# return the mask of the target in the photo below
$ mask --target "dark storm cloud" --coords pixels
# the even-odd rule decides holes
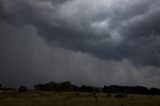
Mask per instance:
[[[1,62],[0,69],[0,82],[5,86],[11,86],[13,87],[21,85],[25,85],[30,87],[35,84],[40,83],[47,82],[52,80],[57,81],[62,81],[69,80],[78,85],[85,84],[97,86],[103,86],[104,84],[111,85],[109,84],[130,85],[143,85],[149,87],[159,87],[159,82],[160,68],[151,66],[141,67],[135,67],[135,65],[132,65],[130,61],[126,60],[116,61],[106,60],[102,60],[93,57],[88,54],[80,52],[75,52],[58,47],[52,47],[47,44],[44,39],[38,36],[35,28],[31,26],[26,26],[16,27],[13,25],[0,21],[1,32],[0,47],[2,50],[0,53],[0,59],[1,57],[0,64]]]
[[[95,82],[103,84],[106,83],[111,83],[140,84],[150,86],[153,81],[156,87],[160,79],[157,77],[160,75],[159,71],[160,61],[160,15],[159,0],[117,0],[13,0],[1,0],[0,3],[0,46],[2,51],[1,54],[1,69],[4,70],[1,75],[1,81],[5,82],[5,78],[3,76],[11,77],[11,80],[23,79],[18,77],[23,77],[28,80],[31,75],[31,81],[36,75],[34,82],[39,81],[39,79],[47,80],[51,79],[58,80],[75,80],[75,82],[81,81],[86,83]],[[8,74],[12,69],[15,70],[15,74],[9,76]],[[18,83],[27,81],[21,80]],[[143,66],[138,68],[137,65]],[[17,73],[24,73],[22,74],[17,75]],[[149,78],[151,79],[145,79],[145,77]],[[30,72],[26,71],[30,69]],[[38,72],[41,75],[37,75]]]
[[[59,45],[65,48],[78,51],[86,52],[97,57],[105,59],[110,59],[121,60],[125,58],[132,59],[140,64],[149,65],[160,65],[159,59],[159,49],[155,43],[151,44],[155,39],[158,43],[157,39],[152,38],[150,41],[150,35],[153,34],[153,37],[159,36],[160,32],[159,14],[160,10],[158,6],[159,2],[155,0],[156,1],[147,0],[139,1],[137,0],[130,2],[126,0],[113,1],[109,0],[105,1],[106,0],[95,1],[91,2],[90,0],[85,1],[75,0],[63,0],[59,2],[58,0],[46,0],[48,1],[41,0],[37,0],[33,1],[29,0],[17,0],[13,2],[9,0],[5,0],[1,2],[1,19],[14,24],[18,24],[22,25],[26,24],[33,25],[37,29],[38,33],[46,39],[49,44],[54,45]],[[149,50],[157,53],[147,53]],[[150,55],[151,59],[147,58]],[[154,49],[148,49],[152,47]],[[149,47],[145,45],[151,46]]]
[[[160,16],[159,1],[145,0],[140,1],[136,0],[131,2],[126,0],[113,1],[109,0],[105,1],[106,0],[95,1],[85,0],[87,1],[79,0],[46,0],[48,1],[40,0],[34,0],[36,1],[28,0],[18,0],[14,1],[6,0],[2,0],[1,3],[1,16],[0,14],[1,19],[14,24],[25,25],[31,25],[35,27],[39,34],[39,35],[43,36],[50,45],[58,45],[69,49],[88,53],[94,56],[98,57],[102,59],[108,59],[121,60],[125,58],[133,60],[139,64],[146,65],[160,65],[159,57],[160,51],[158,46],[157,48],[160,33],[160,23],[159,18]],[[151,43],[156,41],[157,43]],[[151,58],[145,58],[149,56]],[[152,34],[152,38],[150,37]]]
[[[25,84],[29,86],[41,82],[46,82],[51,80],[58,81],[70,80],[76,84],[87,84],[101,86],[105,84],[136,85],[142,85],[150,87],[159,87],[160,77],[159,79],[160,71],[160,50],[159,46],[160,38],[160,24],[159,17],[160,7],[159,9],[160,2],[157,0],[133,0],[135,1],[127,0],[13,0],[0,0],[0,50],[1,48],[0,57],[0,83],[7,85],[16,86]],[[136,65],[142,66],[140,68]]]
[[[0,47],[2,50],[0,54],[0,59],[1,57],[0,64],[1,62],[0,69],[0,82],[4,85],[13,86],[26,85],[31,87],[34,84],[41,82],[46,82],[51,80],[58,81],[70,80],[76,84],[87,84],[101,86],[106,83],[111,84],[115,83],[118,84],[122,83],[129,84],[129,83],[136,84],[136,80],[133,75],[128,73],[123,70],[123,72],[112,66],[116,65],[117,67],[122,66],[127,66],[124,64],[130,64],[126,61],[119,62],[109,61],[102,61],[98,59],[92,57],[87,54],[84,54],[80,52],[74,52],[57,47],[50,47],[45,43],[43,39],[38,36],[35,29],[31,26],[15,27],[12,25],[0,21],[1,33],[1,40],[0,38],[1,43]],[[121,81],[118,81],[117,78],[121,78]]]

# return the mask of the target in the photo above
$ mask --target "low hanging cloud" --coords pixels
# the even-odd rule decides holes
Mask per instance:
[[[1,69],[3,70],[1,80],[7,83],[14,81],[20,81],[16,84],[26,82],[29,86],[28,79],[33,83],[40,81],[57,80],[57,81],[64,80],[71,80],[81,84],[85,83],[101,85],[105,83],[110,84],[118,84],[135,85],[137,84],[149,86],[158,86],[159,79],[160,53],[160,19],[160,4],[159,0],[133,0],[135,1],[127,0],[13,0],[0,0],[0,35],[1,47],[3,51],[1,54],[1,62],[2,64]],[[9,76],[10,70],[14,70],[15,74]],[[7,76],[10,80],[6,81],[2,76]]]
[[[138,64],[143,65],[154,65],[159,66],[160,64],[159,47],[157,46],[159,43],[160,25],[159,16],[160,10],[159,6],[160,2],[157,0],[143,0],[141,1],[137,0],[133,1],[125,0],[92,0],[60,0],[62,1],[54,0],[15,0],[14,2],[10,0],[1,0],[1,19],[16,25],[30,25],[34,26],[40,35],[45,39],[48,44],[53,46],[56,45],[72,50],[76,51],[85,52],[99,58],[104,59],[119,60],[128,59]]]
[[[56,81],[62,81],[69,80],[78,85],[86,84],[95,86],[99,86],[115,84],[122,85],[143,85],[149,87],[159,87],[159,82],[160,68],[151,66],[137,67],[128,60],[124,59],[120,61],[108,60],[102,60],[98,58],[93,57],[89,54],[80,52],[76,52],[56,46],[57,47],[48,46],[47,42],[43,38],[39,36],[35,28],[31,26],[16,27],[10,24],[5,23],[0,20],[1,34],[1,45],[2,51],[0,54],[1,61],[0,59],[1,66],[0,69],[1,69],[0,80],[3,85],[12,86],[26,85],[30,87],[33,85],[41,82],[41,83],[53,80]]]

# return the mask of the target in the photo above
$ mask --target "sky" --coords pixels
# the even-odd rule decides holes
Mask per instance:
[[[93,86],[116,85],[127,85],[132,86],[139,85],[149,87],[156,87],[160,88],[160,0],[1,0],[0,3],[0,83],[5,86],[18,87],[16,86],[25,85],[30,87],[38,83],[43,83],[51,81],[59,82],[68,80],[77,85],[87,84]]]

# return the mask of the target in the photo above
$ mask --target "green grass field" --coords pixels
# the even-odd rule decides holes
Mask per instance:
[[[63,92],[26,92],[22,93],[14,92],[1,92],[0,95],[0,106],[160,106],[160,96],[141,95],[129,95],[128,93],[127,97],[121,98],[117,98],[115,95],[117,94],[113,94],[109,95],[104,93],[98,93],[96,94],[97,98],[97,102],[93,95],[89,93]]]

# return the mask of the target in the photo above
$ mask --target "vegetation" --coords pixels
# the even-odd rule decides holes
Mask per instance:
[[[42,91],[33,91],[21,92],[23,93],[5,91],[0,93],[0,106],[160,106],[160,96],[156,95],[142,95],[128,94],[127,97],[115,97],[121,95],[120,93],[114,94],[110,93],[110,95],[115,95],[107,97],[108,93],[96,93],[97,101],[92,93],[84,92],[60,92]],[[92,95],[89,95],[90,94]]]
[[[145,87],[141,86],[122,86],[112,85],[110,86],[106,87],[108,86],[104,86],[103,91],[105,93],[119,93],[119,92],[131,94],[149,94],[156,95],[160,95],[160,89],[153,88],[149,89]]]
[[[48,82],[43,84],[40,84],[42,83],[34,85],[34,89],[37,91],[58,91],[58,92],[62,91],[73,92],[89,92],[93,94],[93,93],[97,93],[101,92],[106,93],[116,93],[131,94],[135,94],[152,95],[160,95],[160,89],[156,88],[151,88],[149,89],[143,86],[119,86],[115,85],[105,86],[103,88],[99,87],[96,87],[85,85],[80,86],[80,87],[73,84],[69,81],[65,81],[60,83],[57,83],[53,81],[50,81],[52,82]],[[18,92],[23,92],[27,91],[27,87],[23,86],[20,86],[18,90],[20,91]],[[3,90],[17,90],[14,88],[9,88],[1,87],[2,85],[0,84],[0,89]]]
[[[27,87],[23,86],[20,86],[18,90],[21,94],[21,92],[26,92],[27,91]]]
[[[74,85],[72,85],[70,81],[66,81],[61,83],[56,83],[52,81],[51,82],[43,84],[38,84],[34,86],[35,89],[39,91],[71,91],[75,90],[74,87],[75,89]]]
[[[155,95],[160,95],[160,89],[156,88],[151,88],[149,89],[145,87],[141,86],[116,86],[118,85],[105,86],[102,88],[98,87],[94,87],[85,85],[83,85],[80,87],[77,86],[72,84],[70,81],[60,82],[62,83],[56,83],[52,81],[52,82],[47,83],[43,84],[38,84],[33,87],[38,91],[65,91],[82,92],[94,92],[99,93],[97,92],[112,93],[119,93],[134,94],[138,94]]]
[[[0,106],[107,106],[105,105],[112,106],[160,106],[160,89],[156,88],[153,88],[149,89],[145,87],[139,86],[119,86],[113,85],[109,86],[105,86],[102,88],[98,87],[94,87],[85,85],[79,86],[74,85],[69,81],[58,83],[52,81],[47,83],[34,85],[35,89],[29,90],[24,86],[20,86],[17,90],[13,88],[9,88],[1,87],[0,98]]]

